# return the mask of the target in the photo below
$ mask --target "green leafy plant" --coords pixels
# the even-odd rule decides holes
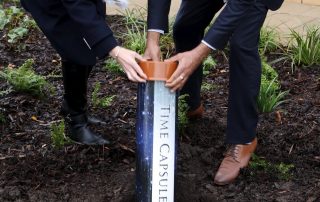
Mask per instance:
[[[279,42],[277,41],[278,35],[278,34],[275,30],[275,29],[268,27],[263,27],[260,31],[260,32],[259,51],[262,55],[266,53],[268,53],[276,50],[279,46]]]
[[[145,8],[138,8],[131,9],[126,9],[122,14],[125,18],[125,25],[127,29],[126,33],[121,35],[120,38],[123,38],[124,42],[124,46],[129,49],[133,50],[139,53],[139,54],[143,54],[145,50],[146,46],[147,26],[146,21],[147,12]],[[173,34],[173,26],[174,18],[171,18],[170,21],[169,29],[168,33],[161,35],[159,44],[160,46],[160,50],[164,53],[162,57],[166,58],[170,57],[173,53],[174,49]]]
[[[123,12],[119,12],[124,16],[124,24],[127,29],[126,33],[121,33],[118,37],[123,40],[123,43],[126,48],[133,50],[139,53],[139,54],[143,54],[145,50],[146,46],[147,26],[146,20],[147,16],[147,10],[141,7],[137,7],[132,9],[127,9]],[[162,52],[161,57],[166,58],[170,57],[174,51],[173,32],[173,28],[174,17],[170,19],[169,29],[168,33],[161,35],[159,44],[161,52]]]
[[[290,172],[294,167],[294,165],[292,164],[286,164],[281,162],[280,164],[276,164],[275,167],[275,169],[278,173],[278,177],[283,180],[289,180],[292,175]]]
[[[268,170],[270,166],[270,163],[266,161],[267,160],[261,158],[255,154],[253,154],[251,158],[251,160],[249,164],[249,167],[253,169],[262,170]]]
[[[5,90],[1,90],[0,93],[0,97],[4,96],[11,93],[13,90],[13,89],[14,88],[10,87]],[[0,73],[0,78],[1,76],[1,71]]]
[[[309,67],[313,65],[319,65],[320,63],[320,27],[308,27],[307,31],[305,36],[301,35],[297,32],[295,30],[291,30],[291,34],[292,42],[290,46],[289,44],[289,49],[288,54],[292,61],[292,67],[295,65],[305,67]]]
[[[169,29],[168,33],[161,35],[159,45],[160,43],[160,49],[163,54],[161,56],[164,58],[168,58],[173,55],[174,51],[175,51],[175,47],[173,39],[173,25],[175,17],[172,17],[170,20],[169,25]]]
[[[146,21],[145,23],[146,10],[145,8],[137,7],[139,8],[130,9],[126,9],[123,15],[125,19],[125,24],[127,31],[120,36],[124,41],[123,42],[124,47],[129,48],[127,49],[133,50],[140,54],[143,54],[145,50],[146,46]]]
[[[16,28],[15,28],[9,31],[8,36],[9,37],[8,42],[11,43],[15,43],[19,40],[23,38],[28,32],[28,29],[23,27],[18,27]]]
[[[124,12],[120,12],[121,15],[124,16],[125,20],[125,25],[130,28],[135,28],[142,29],[145,27],[146,23],[145,18],[146,20],[147,12],[146,8],[140,7],[136,7],[132,9],[125,9]]]
[[[202,83],[201,90],[202,91],[203,91],[207,92],[212,90],[216,88],[216,85],[209,83]]]
[[[280,85],[277,83],[276,78],[271,81],[267,80],[264,75],[263,77],[262,75],[261,81],[260,92],[257,100],[257,104],[258,108],[261,113],[265,113],[273,111],[274,109],[284,102],[285,102],[284,98],[288,93],[288,91],[282,92],[280,90]]]
[[[23,15],[22,10],[15,6],[12,6],[8,8],[2,8],[1,6],[0,13],[0,30],[2,31],[8,24],[8,29],[12,29],[17,23]]]
[[[0,10],[0,30],[6,31],[5,32],[4,38],[8,41],[10,47],[14,47],[15,46],[20,50],[24,48],[24,44],[22,42],[23,39],[28,36],[29,31],[37,27],[35,21],[25,14],[22,9],[21,9],[16,6],[10,6],[9,8],[3,9]]]
[[[262,113],[265,113],[273,111],[274,109],[284,102],[285,102],[284,98],[288,93],[288,91],[282,92],[280,90],[280,85],[278,79],[278,73],[269,65],[265,62],[262,62],[262,72],[260,90],[257,101],[258,110]]]
[[[178,98],[178,115],[179,129],[180,133],[183,133],[187,126],[189,122],[188,118],[187,117],[187,113],[189,109],[187,102],[186,104],[186,99],[189,95],[187,94],[183,94],[185,95],[180,95]]]
[[[276,78],[278,78],[278,74],[275,69],[271,66],[265,61],[262,61],[262,75],[264,75],[266,79],[270,81]]]
[[[66,145],[66,144],[70,144],[72,142],[70,138],[66,137],[65,132],[65,125],[64,121],[59,122],[61,123],[51,124],[50,128],[51,136],[51,140],[53,147],[59,149]]]
[[[137,27],[133,29],[127,27],[127,33],[124,34],[125,41],[124,42],[124,46],[129,49],[134,51],[140,54],[143,54],[146,48],[146,40],[147,36],[146,31],[146,24],[143,28],[143,30],[141,30]]]
[[[249,164],[249,168],[254,169],[252,170],[257,170],[261,171],[266,172],[271,175],[273,175],[279,179],[284,180],[289,180],[291,177],[292,176],[291,171],[294,167],[294,165],[292,164],[286,164],[281,162],[280,164],[273,164],[265,160],[254,154],[253,153],[251,160]]]
[[[208,75],[209,74],[211,69],[215,68],[217,64],[216,62],[210,54],[204,61],[203,64],[203,73],[204,75]]]
[[[10,21],[9,17],[8,17],[3,9],[0,9],[0,30],[3,30],[4,28]]]
[[[123,74],[124,72],[124,71],[119,63],[114,59],[112,58],[110,58],[106,60],[105,63],[104,67],[102,68],[113,73],[117,73],[118,75],[118,73]]]
[[[0,77],[4,78],[13,88],[15,91],[29,93],[33,95],[41,97],[45,95],[47,93],[45,92],[53,93],[54,89],[52,85],[47,82],[44,76],[38,75],[35,72],[32,68],[34,62],[32,59],[28,59],[25,63],[18,68],[16,69],[11,68],[7,68],[2,72],[1,70],[0,75]]]
[[[115,97],[115,95],[99,98],[99,93],[101,86],[102,85],[98,82],[96,82],[94,88],[93,92],[92,93],[92,102],[94,107],[101,107],[105,108],[111,106],[112,103]]]

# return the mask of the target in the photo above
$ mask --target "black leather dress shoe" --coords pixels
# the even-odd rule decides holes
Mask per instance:
[[[94,117],[87,115],[87,118],[88,124],[95,125],[106,125],[106,122],[103,121],[95,117]]]
[[[96,134],[89,129],[88,126],[88,120],[85,114],[81,114],[83,115],[72,116],[68,116],[65,118],[66,120],[68,132],[67,135],[70,139],[79,144],[90,145],[103,145],[110,144],[110,141],[106,139],[101,136]]]

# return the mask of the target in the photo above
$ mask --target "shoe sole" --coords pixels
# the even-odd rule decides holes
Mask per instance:
[[[224,182],[219,182],[214,180],[214,184],[221,186],[227,185],[233,183],[239,175],[236,175],[238,176],[234,179],[230,181]],[[244,168],[248,167],[250,161],[252,157],[253,152],[252,151],[251,156],[249,160],[246,165],[240,168],[240,170]]]
[[[214,181],[214,184],[221,186],[227,185],[232,183],[236,180],[235,179],[227,182],[222,182]]]

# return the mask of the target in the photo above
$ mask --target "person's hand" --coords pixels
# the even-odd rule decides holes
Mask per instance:
[[[128,79],[134,82],[146,82],[147,77],[142,70],[138,64],[136,60],[144,60],[142,56],[135,52],[124,48],[119,46],[117,46],[111,50],[109,54],[118,61],[124,70],[127,75]]]
[[[197,47],[190,51],[180,53],[164,61],[175,62],[173,61],[178,61],[178,66],[176,70],[166,83],[166,86],[170,88],[172,92],[174,92],[178,90],[181,90],[187,80],[200,64],[205,57],[209,54],[211,49],[205,45],[201,43],[201,44],[197,46]]]
[[[147,35],[147,39],[146,48],[143,58],[144,56],[144,59],[156,61],[160,61],[161,57],[161,53],[159,45],[160,33],[151,31],[148,31]]]

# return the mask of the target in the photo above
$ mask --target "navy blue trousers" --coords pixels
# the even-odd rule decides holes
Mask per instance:
[[[230,73],[228,107],[226,143],[233,144],[241,144],[251,142],[256,135],[256,130],[258,119],[258,114],[256,102],[260,87],[261,71],[261,62],[258,50],[258,46],[261,28],[265,19],[268,9],[260,0],[257,0],[254,6],[252,6],[236,29],[229,41],[230,48],[229,63]],[[182,0],[182,2],[174,25],[173,34],[177,52],[182,52],[190,50],[194,48],[200,43],[203,38],[205,28],[208,26],[215,15],[223,5],[223,0]],[[200,93],[203,73],[202,72],[202,66],[199,66],[195,72],[190,77],[179,94],[190,94],[187,102],[191,110],[199,107],[201,100]]]

